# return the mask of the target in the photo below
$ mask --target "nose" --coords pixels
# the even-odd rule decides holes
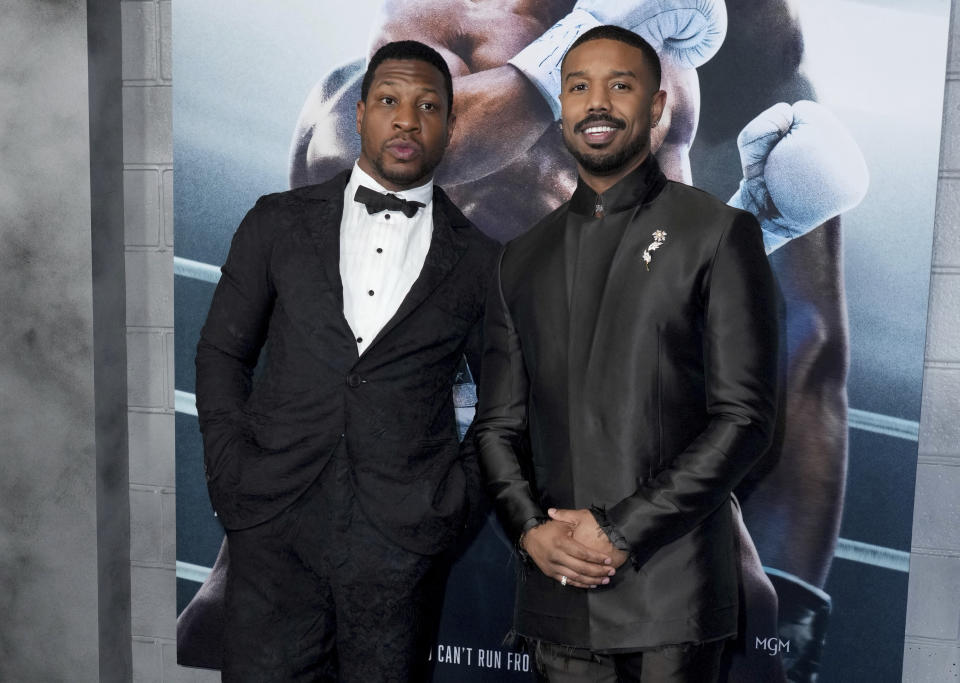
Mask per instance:
[[[395,129],[405,131],[416,131],[419,127],[419,120],[417,107],[415,102],[399,102],[394,110],[393,125]]]
[[[605,88],[591,88],[589,92],[589,98],[587,102],[587,108],[589,113],[604,112],[609,111],[610,105],[610,100],[609,91]]]

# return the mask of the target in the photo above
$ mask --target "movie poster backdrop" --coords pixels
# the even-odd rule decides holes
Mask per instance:
[[[787,353],[784,443],[737,492],[766,579],[780,598],[780,629],[752,629],[742,637],[730,680],[782,680],[781,665],[793,680],[900,681],[923,354],[940,133],[949,3],[936,0],[797,0],[733,0],[723,3],[701,1],[661,5],[705,8],[727,14],[726,38],[716,55],[694,68],[665,65],[664,85],[673,112],[657,153],[668,174],[759,213],[784,300]],[[496,101],[523,94],[499,88],[495,70],[548,27],[575,7],[571,0],[537,3],[500,1],[416,0],[330,2],[316,0],[195,0],[174,5],[174,95],[177,531],[177,611],[193,620],[180,626],[180,663],[217,666],[222,584],[208,578],[224,536],[207,498],[193,394],[195,345],[234,230],[259,195],[322,180],[353,163],[359,150],[353,114],[367,55],[384,37],[418,39],[446,48],[458,98],[469,93],[472,115],[460,117],[472,145],[450,150],[437,179],[478,226],[504,242],[569,197],[576,176],[555,124],[530,125],[497,117]],[[492,514],[452,569],[438,640],[432,650],[435,681],[528,681],[533,661],[509,636],[517,560]],[[472,415],[476,394],[465,368],[452,397],[464,428]],[[605,16],[626,16],[653,0],[586,3]],[[746,598],[747,625],[764,624],[749,611],[763,609]],[[755,142],[778,128],[772,144]],[[695,30],[679,21],[673,32]]]

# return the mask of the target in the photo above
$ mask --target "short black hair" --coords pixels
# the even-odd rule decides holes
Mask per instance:
[[[383,61],[390,60],[416,60],[425,62],[436,68],[442,74],[447,94],[448,116],[452,114],[453,96],[452,78],[448,67],[444,59],[435,49],[417,41],[406,40],[387,43],[378,49],[370,59],[361,84],[361,101],[366,101],[376,70]]]
[[[650,67],[655,79],[655,85],[659,90],[662,74],[661,63],[655,49],[642,37],[631,31],[615,25],[600,25],[587,31],[574,41],[565,53],[561,63],[561,70],[567,57],[572,50],[586,42],[602,39],[618,41],[638,48],[643,54]]]

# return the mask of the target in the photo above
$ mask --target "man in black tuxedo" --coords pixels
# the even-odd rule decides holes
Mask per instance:
[[[535,646],[540,677],[550,681],[684,681],[704,683],[718,679],[723,641],[737,633],[738,571],[731,491],[772,443],[777,403],[778,328],[775,288],[756,218],[687,185],[667,180],[650,151],[650,130],[658,125],[665,104],[656,52],[637,35],[616,26],[601,26],[584,33],[567,51],[560,73],[563,138],[577,162],[579,179],[571,199],[505,248],[488,300],[483,374],[476,427],[482,472],[504,525],[533,564],[519,579],[514,629]]]
[[[324,183],[262,197],[238,227],[199,342],[197,354],[197,401],[210,499],[227,532],[229,552],[223,679],[249,681],[418,681],[440,596],[445,555],[462,534],[479,500],[479,478],[472,438],[460,449],[450,390],[462,356],[478,372],[483,304],[498,245],[475,229],[431,179],[453,129],[451,76],[442,56],[423,44],[405,41],[385,45],[370,59],[355,117],[362,150],[355,166]],[[267,351],[261,375],[251,381],[263,345]]]

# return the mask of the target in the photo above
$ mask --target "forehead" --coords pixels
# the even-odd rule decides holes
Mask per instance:
[[[387,83],[396,85],[435,90],[439,93],[446,94],[446,90],[443,76],[437,68],[427,62],[417,59],[387,59],[377,66],[372,79],[372,85],[375,86]]]
[[[649,75],[649,68],[643,53],[640,49],[619,41],[607,39],[597,39],[588,41],[576,47],[567,54],[563,64],[563,77],[572,72],[581,72],[593,76],[600,76],[612,72],[632,71],[639,78],[644,78]]]

